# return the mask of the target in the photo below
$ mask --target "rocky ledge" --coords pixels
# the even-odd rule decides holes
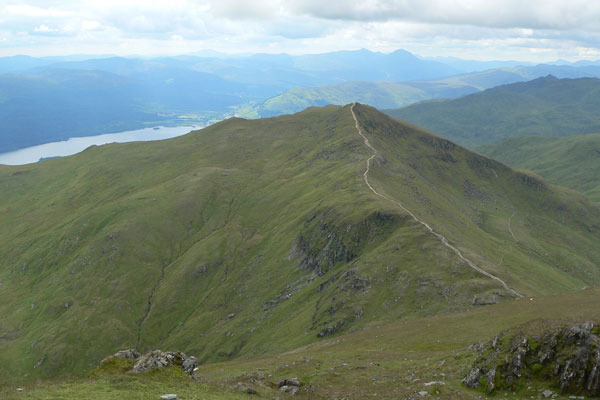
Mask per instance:
[[[564,394],[600,396],[600,330],[596,323],[589,322],[570,324],[556,324],[535,321],[519,329],[507,331],[497,336],[489,343],[479,348],[479,354],[471,369],[462,381],[467,386],[473,388],[482,388],[490,393],[496,390],[517,390],[523,383],[533,380],[541,381],[559,390]]]
[[[101,365],[114,358],[134,359],[136,361],[133,367],[129,372],[136,373],[145,372],[157,368],[162,368],[170,366],[175,366],[181,368],[190,375],[193,376],[194,371],[198,365],[198,360],[192,356],[188,356],[182,352],[164,352],[160,350],[154,350],[142,356],[137,350],[131,349],[119,351],[113,355],[102,360]]]

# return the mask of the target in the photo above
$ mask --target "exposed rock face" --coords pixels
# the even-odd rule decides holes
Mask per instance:
[[[280,391],[293,395],[297,394],[300,390],[301,382],[298,378],[286,378],[278,381],[278,386]]]
[[[300,267],[312,271],[321,276],[325,274],[338,262],[346,263],[357,257],[366,243],[371,243],[375,240],[386,236],[398,221],[397,216],[378,212],[371,214],[361,222],[344,225],[339,223],[333,210],[322,210],[309,216],[305,222],[304,226],[295,239],[290,250],[290,257],[298,260]]]
[[[299,379],[297,378],[286,378],[278,381],[278,385],[280,388],[284,386],[293,386],[300,387],[301,385],[301,383]]]
[[[577,394],[585,394],[591,396],[600,396],[600,329],[591,322],[585,322],[571,325],[545,329],[539,333],[526,335],[522,330],[506,332],[498,336],[482,349],[473,366],[462,381],[466,386],[474,388],[482,386],[490,393],[497,389],[512,390],[522,379],[530,379],[546,381],[560,389],[562,393]]]
[[[191,375],[198,364],[196,357],[189,357],[181,352],[163,352],[159,350],[154,350],[141,357],[135,364],[131,371],[131,372],[138,373],[145,372],[154,368],[162,368],[171,365],[181,367],[186,372]]]
[[[113,358],[118,358],[135,359],[137,361],[130,372],[137,373],[145,372],[154,368],[161,368],[173,365],[181,368],[188,374],[193,376],[194,369],[198,366],[198,362],[196,358],[192,356],[188,356],[181,352],[163,352],[159,350],[152,351],[143,356],[136,350],[131,349],[126,350],[121,350],[114,354],[103,359],[101,363],[103,363]]]

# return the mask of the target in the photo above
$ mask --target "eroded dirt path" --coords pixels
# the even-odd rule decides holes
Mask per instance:
[[[364,144],[374,153],[366,160],[366,169],[363,175],[365,183],[370,190],[376,195],[392,203],[400,208],[409,215],[417,222],[424,226],[428,231],[439,239],[443,245],[452,250],[458,257],[469,265],[473,269],[483,275],[498,282],[508,291],[517,297],[524,297],[520,293],[509,287],[503,280],[484,270],[478,266],[473,262],[465,257],[459,249],[450,244],[444,236],[434,231],[429,224],[419,218],[402,204],[394,199],[376,191],[370,183],[368,179],[368,174],[370,171],[371,161],[378,155],[378,151],[371,145],[368,139],[363,133],[358,120],[354,111],[355,103],[351,107],[351,111],[358,134],[363,138]]]

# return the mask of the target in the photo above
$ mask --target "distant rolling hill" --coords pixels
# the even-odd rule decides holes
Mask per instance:
[[[596,132],[600,131],[600,78],[558,79],[552,75],[530,81],[501,86],[453,100],[415,104],[401,109],[386,111],[393,117],[420,125],[466,146],[474,147],[495,142],[513,136],[568,136]]]
[[[283,54],[260,54],[240,57],[206,57],[192,56],[162,57],[149,59],[116,57],[82,59],[75,57],[35,58],[23,56],[0,58],[0,153],[34,145],[75,137],[115,132],[161,124],[188,124],[192,122],[204,124],[228,118],[242,105],[260,102],[293,88],[360,79],[365,80],[399,80],[436,78],[455,74],[457,70],[435,61],[422,60],[408,52],[401,50],[388,54],[360,50],[298,56]]]
[[[600,67],[596,66],[575,67],[571,66],[543,65],[535,66],[522,66],[491,69],[432,80],[426,80],[395,82],[368,82],[364,81],[337,83],[313,87],[299,87],[270,98],[254,106],[237,110],[243,115],[267,117],[300,111],[309,106],[322,106],[330,104],[339,105],[347,104],[356,101],[371,105],[380,109],[389,109],[403,107],[426,100],[448,98],[453,99],[501,85],[530,80],[550,74],[563,78],[600,77]]]
[[[584,193],[596,202],[600,203],[600,134],[585,135],[559,138],[551,137],[513,137],[491,145],[484,146],[478,149],[482,153],[501,161],[514,168],[528,169],[535,172],[549,181]]]
[[[11,57],[0,58],[0,113],[3,123],[0,127],[0,153],[34,145],[75,137],[114,132],[161,124],[207,124],[236,115],[250,118],[279,115],[303,110],[307,107],[349,103],[357,101],[381,108],[395,108],[430,99],[459,97],[501,84],[530,79],[551,73],[559,77],[599,76],[600,67],[592,65],[574,66],[545,65],[507,68],[457,75],[463,71],[435,61],[421,59],[408,52],[400,50],[388,54],[360,50],[296,56],[283,54],[257,54],[249,56],[193,56],[160,57],[148,59],[116,57],[84,59],[80,56],[51,58]]]
[[[182,350],[207,362],[276,354],[338,334],[414,316],[437,315],[514,299],[518,294],[528,296],[573,291],[600,284],[600,208],[581,196],[472,152],[417,127],[397,121],[367,106],[311,108],[299,114],[259,120],[231,119],[167,141],[94,146],[77,155],[24,166],[0,166],[0,212],[3,222],[0,226],[0,379],[4,381],[85,373],[106,356],[122,348]],[[368,182],[364,180],[369,159]]]
[[[257,106],[255,110],[257,114],[262,117],[274,116],[289,113],[297,112],[312,106],[337,105],[346,104],[356,101],[382,109],[398,107],[429,99],[436,98],[458,97],[479,91],[479,89],[463,82],[448,83],[444,80],[428,82],[349,82],[326,85],[310,88],[296,88],[269,99]]]

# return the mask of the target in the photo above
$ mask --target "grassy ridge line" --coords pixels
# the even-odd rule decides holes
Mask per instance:
[[[378,151],[371,145],[368,139],[363,133],[358,120],[354,111],[355,103],[353,103],[351,110],[355,123],[358,134],[363,138],[365,144],[374,154],[366,160],[367,167],[363,175],[366,184],[373,193],[393,203],[398,206],[412,217],[416,221],[425,227],[428,231],[439,239],[442,243],[444,245],[452,250],[457,256],[468,264],[472,268],[478,272],[498,282],[509,292],[518,298],[523,297],[520,293],[509,287],[503,280],[484,270],[463,255],[460,250],[450,244],[446,238],[446,237],[434,231],[429,224],[417,217],[416,215],[395,199],[391,198],[376,191],[368,181],[368,175],[370,168],[371,161],[378,155]]]
[[[577,290],[586,285],[581,283],[598,272],[596,250],[600,241],[596,230],[598,208],[586,199],[562,188],[552,186],[537,177],[511,170],[503,164],[468,151],[443,138],[409,124],[401,124],[369,107],[360,105],[355,108],[357,116],[374,147],[381,150],[368,177],[374,187],[385,187],[385,191],[429,223],[436,231],[453,238],[461,252],[489,272],[501,278],[520,293],[551,293],[556,290]],[[516,244],[507,228],[508,218],[516,211],[511,228],[521,241]],[[571,228],[574,236],[566,239],[557,238]],[[582,259],[590,256],[589,262]],[[577,247],[577,251],[566,250]],[[545,279],[535,279],[543,275]]]

